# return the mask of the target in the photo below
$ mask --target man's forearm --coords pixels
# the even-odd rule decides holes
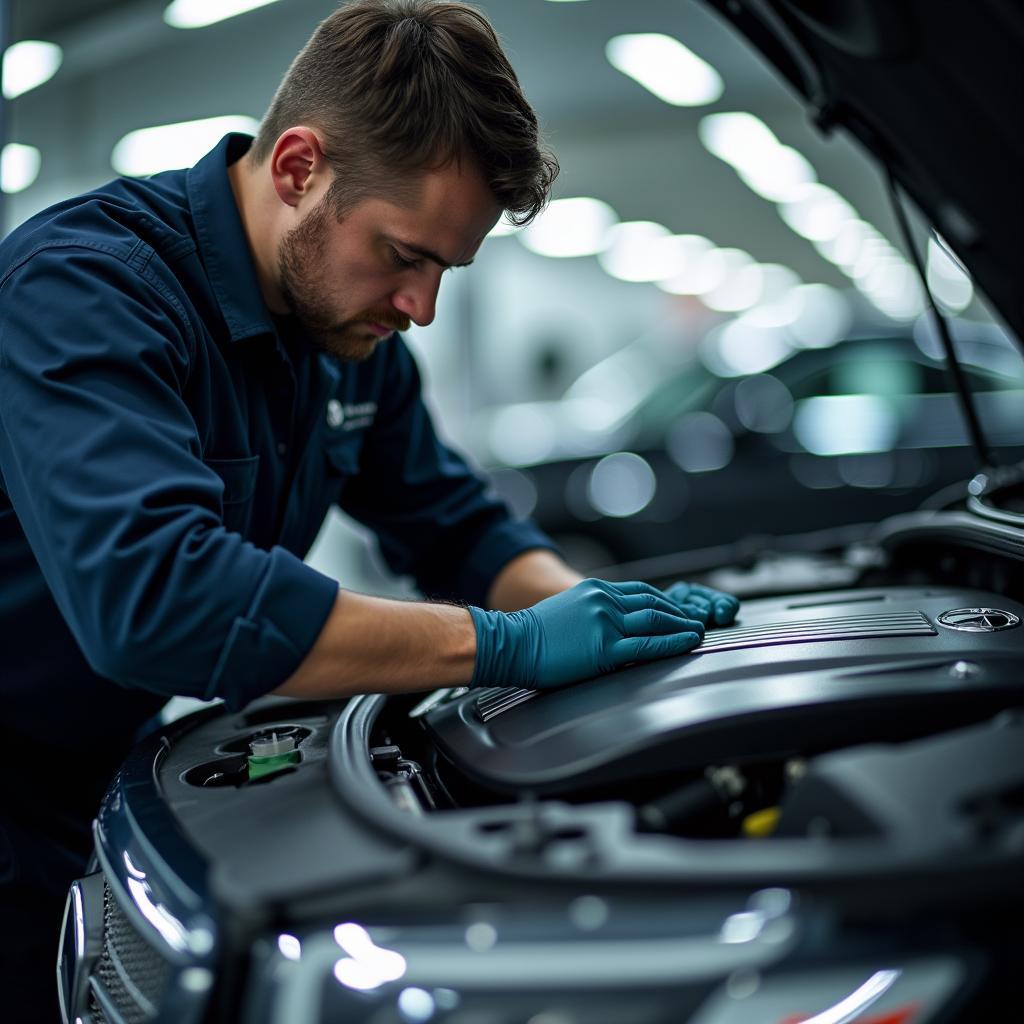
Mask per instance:
[[[396,601],[340,590],[333,608],[313,648],[290,678],[274,692],[280,696],[310,698],[342,697],[358,693],[416,691],[468,684],[473,676],[476,653],[476,633],[469,613],[463,608],[451,605]]]
[[[395,601],[339,589],[338,598],[313,648],[290,678],[274,691],[277,695],[308,698],[337,697],[370,692],[405,692],[468,684],[473,677],[476,655],[476,634],[471,617],[464,608],[443,604]],[[538,549],[522,553],[506,565],[493,582],[487,597],[488,608],[505,611],[519,610],[572,587],[583,578],[551,551]]]
[[[544,549],[535,549],[523,553],[504,566],[492,583],[487,596],[487,607],[495,610],[514,611],[529,607],[541,600],[568,589],[585,578],[570,567],[552,551]]]

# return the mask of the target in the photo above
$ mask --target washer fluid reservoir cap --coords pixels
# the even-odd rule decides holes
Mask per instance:
[[[274,774],[299,762],[300,755],[293,735],[282,735],[273,730],[269,730],[251,737],[249,744],[251,752],[247,760],[250,781]]]
[[[295,750],[296,746],[294,737],[290,735],[280,735],[273,730],[253,737],[250,741],[250,750],[253,757],[272,757],[289,753]]]

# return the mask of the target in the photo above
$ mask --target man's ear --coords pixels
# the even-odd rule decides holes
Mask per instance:
[[[275,190],[283,203],[293,207],[299,206],[317,187],[325,175],[330,175],[330,166],[325,155],[321,136],[314,130],[304,125],[286,129],[277,140],[270,158],[270,171]]]

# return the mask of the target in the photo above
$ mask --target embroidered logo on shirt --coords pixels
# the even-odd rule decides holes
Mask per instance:
[[[341,427],[346,431],[367,427],[372,424],[377,410],[377,403],[369,402],[343,405],[338,399],[332,399],[327,403],[326,416],[328,425],[333,429]]]

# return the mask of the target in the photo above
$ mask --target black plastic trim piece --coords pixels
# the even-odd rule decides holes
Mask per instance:
[[[397,810],[372,767],[368,753],[372,729],[388,701],[383,694],[353,697],[331,731],[328,770],[333,791],[348,811],[376,829],[445,861],[514,878],[573,885],[595,882],[613,882],[648,886],[675,882],[708,891],[750,886],[780,885],[825,890],[835,899],[849,898],[862,907],[864,886],[870,884],[873,898],[909,909],[933,906],[938,894],[948,900],[952,891],[967,903],[1000,887],[1009,900],[1021,887],[1020,858],[992,856],[981,850],[958,851],[958,856],[937,857],[928,836],[901,836],[893,840],[851,839],[824,842],[815,838],[745,842],[737,840],[689,840],[634,832],[631,809],[619,803],[572,805],[553,800],[444,812],[415,818]],[[570,828],[582,830],[591,855],[584,859],[545,857],[542,850],[520,848],[522,832],[549,827],[553,835]],[[494,830],[488,822],[513,823]]]

